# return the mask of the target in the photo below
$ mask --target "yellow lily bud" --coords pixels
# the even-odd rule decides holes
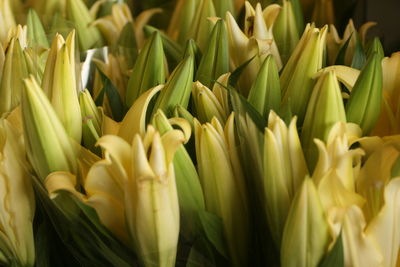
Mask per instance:
[[[205,210],[204,198],[198,174],[194,164],[183,144],[177,148],[173,161],[180,209],[181,217],[181,231],[187,239],[192,240],[199,234],[200,228],[198,221],[197,213]],[[153,117],[152,123],[161,134],[168,132],[173,130],[173,125],[181,128],[185,134],[187,141],[190,137],[191,131],[191,126],[185,119],[179,118],[171,118],[169,121],[161,110],[158,110]]]
[[[31,177],[25,157],[25,150],[18,131],[7,121],[1,118],[0,123],[0,193],[2,197],[0,205],[0,226],[2,234],[0,240],[0,263],[9,266],[34,266],[35,262],[35,254],[33,230],[32,224],[35,211],[35,205],[34,194],[31,182]]]
[[[26,1],[28,5],[28,6],[34,8],[38,14],[41,14],[41,18],[45,26],[49,26],[52,19],[54,14],[57,13],[65,14],[65,12],[66,0],[28,0]]]
[[[91,26],[97,26],[105,38],[108,44],[112,47],[116,44],[124,30],[124,28],[129,22],[133,26],[128,30],[133,30],[133,36],[138,48],[141,49],[145,41],[145,35],[143,31],[146,25],[154,15],[163,11],[161,8],[153,8],[145,10],[134,18],[127,3],[122,2],[96,1],[90,9],[91,17],[101,17],[92,22]],[[111,14],[106,16],[101,16],[103,15],[98,13],[102,6],[107,6],[111,4]]]
[[[289,127],[271,110],[268,122],[268,127],[265,132],[264,141],[264,190],[266,199],[267,217],[272,235],[278,248],[280,247],[283,230],[288,212],[294,196],[308,172],[296,127],[296,118],[293,118]]]
[[[27,66],[23,52],[21,48],[20,43],[17,38],[12,38],[7,49],[4,62],[3,71],[1,78],[0,85],[0,114],[10,111],[19,104],[23,87],[23,79],[28,76],[28,71]]]
[[[293,266],[308,267],[317,266],[325,252],[327,251],[329,239],[328,226],[323,208],[320,201],[314,182],[310,178],[306,178],[296,194],[291,206],[285,226],[283,234],[281,250],[281,262],[282,266]]]
[[[133,18],[128,5],[125,3],[114,3],[111,8],[111,14],[107,16],[102,17],[92,22],[92,26],[97,26],[106,38],[108,44],[113,47],[116,43],[124,26],[129,22],[133,22]]]
[[[242,32],[231,13],[227,12],[225,21],[227,25],[230,58],[231,62],[231,67],[237,68],[251,59],[241,76],[239,80],[239,87],[243,95],[247,96],[251,86],[254,81],[259,70],[267,55],[272,54],[279,69],[282,67],[281,59],[272,35],[272,23],[267,26],[261,6],[258,4],[255,10],[253,8],[248,2],[246,5],[246,17],[245,32]],[[271,10],[271,13],[277,11]]]
[[[73,22],[77,32],[77,36],[79,45],[81,51],[85,51],[96,46],[101,46],[103,42],[102,37],[98,29],[91,25],[93,19],[90,14],[86,6],[82,0],[66,0],[66,14],[67,18]]]
[[[244,185],[243,175],[233,164],[234,155],[230,155],[229,144],[224,134],[224,130],[218,120],[214,118],[211,122],[202,125],[195,119],[195,136],[196,152],[201,183],[203,188],[206,206],[206,210],[219,216],[223,219],[222,220],[230,254],[234,266],[242,266],[247,262],[248,230],[249,225],[248,218],[248,212],[246,191]],[[231,131],[234,124],[228,123],[225,131]]]
[[[179,232],[179,209],[173,162],[172,162],[175,151],[184,140],[183,132],[176,130],[169,131],[161,137],[150,125],[142,140],[138,134],[134,138],[132,148],[132,175],[127,181],[125,187],[125,201],[127,226],[132,237],[134,245],[140,256],[144,266],[175,266],[175,262]]]
[[[303,121],[314,84],[313,76],[318,70],[322,68],[325,43],[327,28],[326,26],[320,30],[308,24],[300,40],[284,68],[280,77],[283,99],[282,105],[290,105],[291,112],[298,116],[300,125]]]
[[[82,132],[82,120],[78,96],[78,92],[75,70],[75,32],[71,31],[65,42],[62,36],[57,34],[54,39],[47,61],[42,83],[43,90],[45,91],[53,106],[59,118],[63,124],[69,136],[74,139],[77,143],[80,143]]]
[[[22,92],[22,99],[21,103],[22,109],[22,118],[24,129],[24,134],[28,158],[37,174],[42,179],[46,178],[49,173],[56,171],[68,171],[75,174],[77,169],[75,151],[68,135],[56,114],[48,99],[33,77],[32,76],[24,80],[25,84],[25,88]]]
[[[309,101],[303,125],[301,139],[310,169],[313,169],[315,165],[317,157],[317,149],[313,142],[315,138],[320,139],[323,141],[327,141],[328,135],[333,125],[338,122],[346,122],[346,115],[339,85],[335,72],[331,71],[323,74],[319,78],[317,83],[314,88]]]
[[[319,156],[312,177],[316,185],[319,185],[320,180],[331,170],[333,169],[341,180],[343,187],[352,192],[355,192],[355,180],[361,165],[361,158],[364,154],[363,149],[349,149],[353,141],[361,136],[361,130],[357,125],[353,124],[338,122],[331,128],[326,144],[319,140],[315,140],[319,152]]]
[[[8,30],[13,27],[16,26],[15,18],[14,18],[10,2],[12,1],[10,0],[1,0],[0,3],[0,25],[2,25],[0,29],[0,43],[6,42],[8,34]]]
[[[197,82],[193,83],[192,91],[192,95],[193,99],[196,109],[196,113],[198,118],[202,123],[209,122],[214,116],[220,121],[224,123],[227,119],[227,115],[224,110],[221,104],[217,98],[211,90],[197,81]]]
[[[207,19],[210,17],[215,17],[216,13],[214,5],[212,0],[180,0],[177,5],[168,28],[168,35],[182,45],[184,45],[187,39],[194,39],[202,51],[204,51],[208,41],[209,36],[212,31],[213,26],[212,22]]]

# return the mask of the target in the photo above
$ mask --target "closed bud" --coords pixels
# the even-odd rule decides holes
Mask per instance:
[[[133,68],[134,71],[132,73],[129,80],[126,95],[126,104],[129,108],[135,100],[147,90],[151,88],[160,84],[164,83],[165,79],[165,71],[164,56],[163,45],[159,32],[154,32],[149,40],[145,44],[138,57]]]
[[[216,23],[211,34],[209,42],[200,62],[196,75],[196,80],[198,80],[206,86],[211,88],[215,81],[223,74],[227,73],[229,70],[229,58],[228,43],[226,27],[224,21],[220,19]]]
[[[65,129],[43,91],[32,76],[24,80],[25,86],[23,90],[21,103],[22,111],[22,118],[26,148],[28,157],[35,171],[41,179],[45,179],[50,172],[59,171],[68,171],[72,173],[76,173],[77,169],[75,149]]]
[[[324,73],[319,77],[318,81],[313,90],[307,109],[302,129],[301,139],[309,166],[311,170],[314,168],[317,158],[317,149],[314,143],[315,138],[325,141],[327,141],[329,132],[334,124],[338,122],[346,122],[346,116],[340,88],[334,71],[331,71]]]
[[[6,41],[8,36],[8,30],[11,28],[16,26],[15,18],[14,17],[11,6],[11,1],[13,0],[1,0],[0,3],[0,25],[2,25],[0,29],[0,43],[2,43]]]
[[[20,102],[21,97],[21,93],[23,89],[23,79],[28,76],[28,69],[23,51],[20,44],[19,40],[16,38],[12,38],[9,44],[5,54],[4,66],[3,67],[3,72],[1,76],[0,87],[0,114],[10,111],[17,106]]]
[[[288,128],[283,121],[272,111],[271,111],[264,137],[264,172],[263,183],[266,200],[267,218],[273,238],[277,247],[280,248],[282,235],[290,205],[295,195],[303,180],[308,173],[306,164],[296,127],[296,118],[293,118]]]
[[[317,190],[312,180],[307,177],[303,182],[296,195],[292,203],[285,226],[283,236],[281,250],[281,264],[288,267],[293,266],[308,267],[317,266],[321,259],[324,255],[328,247],[329,237],[328,226],[323,208],[321,204]]]
[[[30,9],[28,13],[27,22],[27,31],[29,46],[34,47],[50,48],[49,47],[49,43],[45,32],[43,26],[37,13],[34,9]]]
[[[73,22],[77,33],[77,37],[79,45],[80,51],[85,51],[91,48],[98,47],[102,45],[103,41],[102,37],[99,31],[95,26],[91,25],[92,19],[88,9],[82,0],[66,0],[66,12],[67,18]]]
[[[175,69],[170,76],[160,94],[158,97],[153,110],[153,114],[158,109],[162,109],[167,116],[171,115],[174,109],[178,104],[185,108],[188,106],[189,102],[194,72],[194,59],[192,55],[187,55]]]
[[[280,106],[281,98],[281,93],[278,69],[274,59],[270,54],[264,61],[256,78],[250,90],[248,98],[250,104],[261,114],[266,118],[271,110],[278,111]]]
[[[83,142],[84,146],[92,151],[99,152],[95,147],[96,142],[102,134],[101,126],[102,124],[102,114],[95,104],[88,90],[86,89],[80,93],[79,97],[80,107],[82,119],[82,134]]]
[[[351,92],[350,97],[346,105],[346,114],[348,122],[353,122],[359,124],[362,130],[364,135],[369,134],[375,125],[379,116],[382,98],[382,90],[383,84],[382,79],[382,59],[378,53],[374,53],[368,60],[361,72]]]
[[[47,61],[42,83],[43,90],[45,91],[59,118],[63,124],[69,136],[74,139],[77,143],[80,143],[82,132],[82,120],[78,96],[78,91],[75,71],[75,32],[71,31],[65,42],[61,35],[56,35],[51,48]]]
[[[177,148],[173,161],[175,173],[178,196],[182,222],[181,221],[182,228],[181,226],[182,231],[186,238],[190,239],[196,236],[199,232],[199,225],[196,221],[196,213],[204,210],[205,208],[204,198],[198,174],[194,164],[183,144]],[[191,130],[191,126],[185,119],[179,118],[172,118],[169,121],[160,109],[153,117],[152,124],[160,133],[162,135],[173,130],[173,126],[177,126],[184,130],[186,139],[190,138]]]
[[[283,64],[285,64],[289,58],[296,46],[299,40],[300,34],[298,28],[295,14],[292,5],[292,1],[284,0],[282,7],[276,20],[274,24],[273,29],[274,38],[278,47],[282,60]]]
[[[227,119],[227,115],[224,110],[223,107],[217,98],[211,90],[199,82],[194,82],[192,90],[192,95],[195,106],[198,119],[203,123],[210,122],[213,117],[215,117],[221,122],[225,123],[226,119]]]
[[[289,59],[280,77],[283,96],[283,105],[289,105],[293,114],[298,116],[300,125],[303,122],[310,97],[315,83],[312,76],[323,66],[325,45],[327,26],[326,26],[320,30],[313,26],[307,25],[302,37]]]
[[[234,266],[243,266],[247,261],[248,231],[249,224],[248,219],[248,211],[246,191],[244,187],[244,178],[242,173],[236,170],[238,166],[233,166],[234,155],[230,155],[230,147],[225,135],[233,127],[233,123],[228,125],[225,131],[217,119],[213,119],[211,123],[201,124],[195,119],[195,135],[196,153],[201,183],[203,188],[207,212],[208,211],[221,217],[230,254]]]
[[[129,232],[132,238],[134,246],[138,253],[144,266],[155,266],[174,267],[175,263],[180,225],[179,220],[179,209],[173,162],[174,153],[184,140],[183,132],[176,130],[170,131],[162,136],[150,126],[142,139],[139,135],[135,135],[132,146],[132,174],[128,179],[124,188],[125,197],[126,217]]]

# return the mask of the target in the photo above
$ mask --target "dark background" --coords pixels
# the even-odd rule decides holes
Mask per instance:
[[[350,18],[353,18],[356,28],[358,28],[364,23],[368,21],[374,21],[378,23],[378,25],[370,29],[368,37],[379,36],[384,47],[386,55],[390,55],[392,53],[400,50],[400,0],[324,0],[333,2],[335,13],[335,24],[340,32],[343,32]],[[126,0],[131,6],[135,14],[152,7],[159,7],[164,8],[165,12],[161,16],[161,20],[152,22],[161,28],[166,25],[165,23],[170,17],[175,0]],[[282,0],[258,0],[264,3],[264,5],[276,2],[278,3]],[[300,2],[312,2],[316,0],[300,0]],[[305,14],[306,19],[307,21],[307,14]]]
[[[390,55],[392,53],[400,50],[400,0],[360,0],[357,4],[353,13],[353,19],[357,28],[363,23],[367,21],[373,21],[378,22],[377,26],[371,28],[369,35],[378,36],[380,38],[385,50],[386,55]]]

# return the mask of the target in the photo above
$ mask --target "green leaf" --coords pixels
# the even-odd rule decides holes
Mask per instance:
[[[398,157],[395,162],[394,162],[392,167],[391,170],[391,178],[392,178],[400,176],[400,157]]]
[[[256,56],[253,56],[253,57],[246,61],[241,65],[233,71],[229,77],[229,79],[228,84],[233,87],[236,87],[238,81],[240,77],[240,76],[245,69],[248,65]]]
[[[193,267],[212,266],[217,266],[215,260],[212,249],[207,241],[203,238],[199,238],[194,244],[190,250],[189,256],[188,256],[187,260],[186,267]]]
[[[94,209],[82,203],[68,192],[60,191],[54,199],[49,198],[46,190],[38,180],[34,178],[34,186],[38,203],[43,209],[51,224],[54,228],[57,234],[73,257],[83,266],[96,266],[100,267],[115,266],[127,267],[132,266],[137,266],[137,259],[133,251],[131,251],[119,241],[113,237],[111,233],[102,225]]]
[[[350,42],[352,36],[351,34],[344,44],[340,49],[337,56],[335,60],[335,65],[345,65],[345,58],[346,52]]]
[[[121,121],[123,118],[125,114],[125,107],[121,98],[118,90],[107,76],[99,70],[100,75],[102,80],[104,92],[106,95],[110,105],[112,113],[113,119],[117,121]],[[97,98],[96,100],[96,105],[97,103]]]
[[[263,132],[265,127],[267,126],[267,122],[261,114],[249,103],[247,99],[246,99],[233,88],[230,86],[228,86],[228,90],[231,106],[232,104],[232,110],[234,111],[236,115],[243,116],[249,115],[250,117],[257,127],[259,131]]]
[[[342,239],[342,234],[340,234],[337,239],[334,246],[323,258],[319,264],[318,267],[343,267],[345,266],[344,261],[344,255]]]
[[[199,217],[207,238],[213,245],[220,254],[227,258],[228,253],[227,252],[227,248],[226,241],[224,236],[222,219],[219,217],[213,214],[206,211],[202,211],[198,213]]]
[[[366,58],[363,47],[361,43],[361,41],[357,34],[356,44],[352,61],[351,67],[357,69],[363,69],[361,68],[365,65],[366,59]]]
[[[122,56],[127,65],[127,69],[132,69],[138,55],[138,49],[135,35],[134,30],[134,26],[132,22],[128,22],[123,28],[117,42],[117,48],[116,48],[119,55]]]

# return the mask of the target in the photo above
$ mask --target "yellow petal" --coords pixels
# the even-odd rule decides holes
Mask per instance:
[[[385,204],[377,215],[368,226],[366,230],[366,235],[374,239],[383,255],[383,266],[395,267],[399,252],[400,246],[400,178],[395,178],[386,185],[384,194]]]

